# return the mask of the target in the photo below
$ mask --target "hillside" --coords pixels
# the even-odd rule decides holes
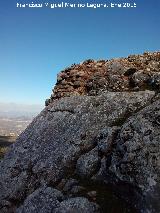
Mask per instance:
[[[42,111],[32,122],[11,147],[0,164],[0,212],[33,213],[33,212],[44,213],[69,213],[73,212],[80,213],[106,213],[143,212],[160,213],[160,207],[159,199],[160,195],[160,93],[160,52],[154,52],[141,55],[132,55],[126,58],[96,61],[92,60],[87,60],[80,64],[75,64],[59,73],[57,77],[57,83],[53,90],[50,98],[46,100],[46,106]]]

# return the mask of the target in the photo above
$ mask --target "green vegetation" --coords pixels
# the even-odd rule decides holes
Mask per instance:
[[[7,149],[7,147],[0,147],[0,159],[3,158],[5,153],[6,153]]]
[[[0,159],[4,157],[4,155],[6,152],[8,148],[16,139],[16,137],[8,136],[0,136]]]

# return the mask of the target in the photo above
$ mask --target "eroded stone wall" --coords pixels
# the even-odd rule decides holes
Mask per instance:
[[[93,60],[87,60],[80,64],[75,64],[68,68],[60,72],[57,77],[57,82],[53,90],[53,92],[50,98],[46,100],[46,105],[47,105],[56,99],[63,97],[77,95],[95,95],[100,94],[103,90],[114,91],[135,91],[148,89],[155,90],[160,90],[160,76],[159,72],[160,66],[160,52],[149,53],[147,52],[142,55],[131,55],[126,58],[113,59],[109,60],[101,60],[97,61]]]

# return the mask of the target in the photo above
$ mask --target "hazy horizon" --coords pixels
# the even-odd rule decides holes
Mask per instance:
[[[19,102],[11,102],[13,101],[4,102],[0,101],[0,109],[1,111],[2,107],[7,107],[5,106],[10,107],[14,106],[12,105],[23,107],[30,107],[28,108],[32,107],[30,108],[34,107],[32,108],[41,107],[45,105],[46,104],[38,104],[32,103],[34,104],[29,103]]]
[[[11,118],[24,116],[29,117],[33,117],[40,113],[41,111],[44,107],[44,105],[34,104],[27,104],[11,103],[4,103],[0,102],[0,117],[6,117]]]

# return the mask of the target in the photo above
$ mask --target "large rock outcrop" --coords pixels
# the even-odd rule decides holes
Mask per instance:
[[[47,100],[45,109],[38,115],[12,146],[0,164],[0,212],[16,212],[20,213],[43,212],[54,212],[58,213],[73,212],[147,212],[160,212],[159,200],[160,196],[160,101],[159,97],[160,81],[160,52],[155,52],[137,56],[130,56],[124,59],[116,59],[108,61],[97,61],[89,60],[79,65],[74,65],[59,74],[57,84],[50,99]]]

